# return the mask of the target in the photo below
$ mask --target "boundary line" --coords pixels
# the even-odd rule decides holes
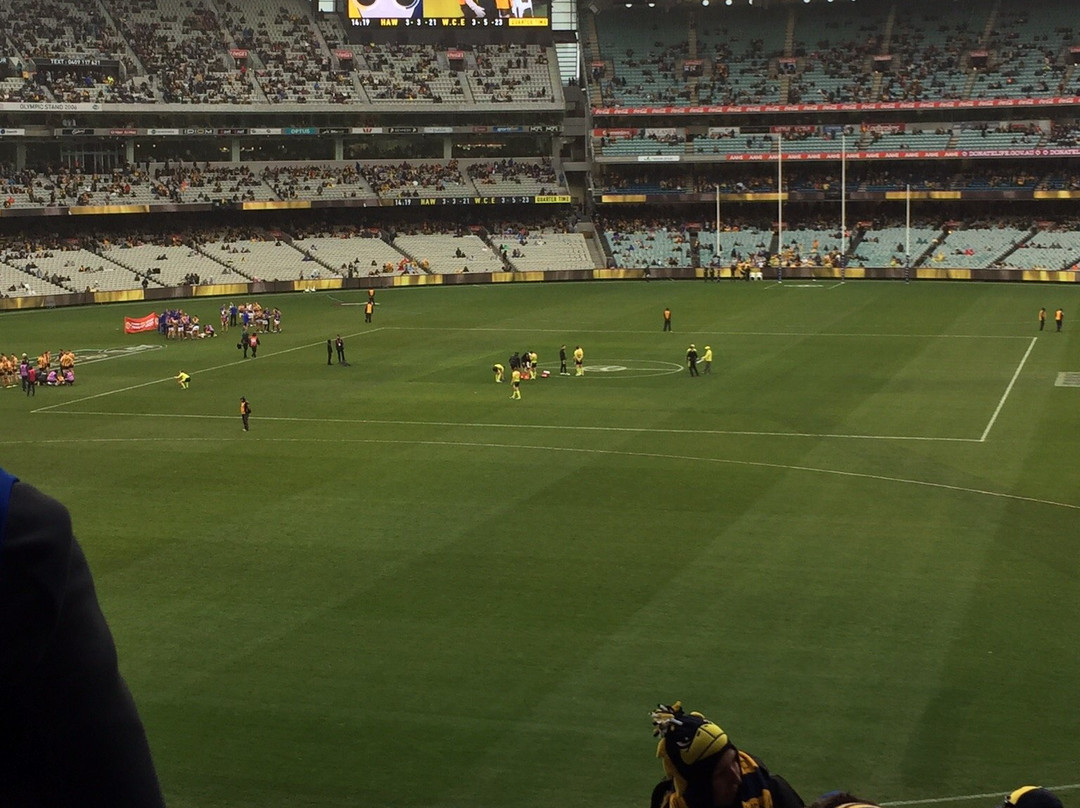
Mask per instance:
[[[1080,512],[1080,505],[1020,495],[923,480],[816,467],[755,461],[650,452],[636,452],[621,450],[480,442],[439,440],[416,440],[337,438],[289,438],[272,437],[253,439],[273,443],[356,443],[380,445],[402,445],[492,449],[527,450],[575,454],[687,461],[784,471],[801,472],[846,478],[908,485],[1066,509]],[[35,445],[54,444],[128,442],[132,443],[152,441],[160,443],[163,439],[159,437],[147,438],[99,438],[79,439],[61,438],[31,442]],[[22,445],[32,441],[4,441],[0,445]],[[213,415],[201,417],[220,420],[236,416]],[[261,421],[274,420],[295,420],[260,417]],[[251,441],[252,437],[236,438],[230,440]]]
[[[1017,380],[1023,368],[1037,341],[1037,337],[1032,337],[1029,345],[1014,373],[989,421],[979,440],[980,443],[985,442]]]
[[[1021,340],[1030,338],[1022,335],[933,334],[865,333],[784,332],[780,331],[761,332],[751,331],[708,331],[709,335],[720,336],[775,337],[789,337],[804,338],[809,337],[866,339],[875,338],[960,339],[993,340]],[[653,334],[656,330],[623,330],[619,329],[531,328],[516,326],[503,328],[488,326],[464,327],[415,326],[386,326],[387,330],[458,332],[478,332],[505,333],[509,332],[566,334],[566,332],[596,334]],[[681,332],[687,334],[700,332]]]
[[[820,439],[832,439],[974,443],[981,442],[976,438],[809,433],[768,431],[632,427],[491,423],[477,422],[473,423],[392,419],[311,418],[291,416],[260,416],[260,420],[282,422],[427,427],[454,427],[488,429],[529,429],[555,431],[607,432],[614,433],[762,437],[786,437]],[[103,416],[168,418],[209,420],[233,418],[232,416],[209,414],[94,411],[61,411],[53,414],[84,416]],[[31,412],[44,412],[72,401]],[[168,379],[145,383],[136,387],[174,380]],[[103,393],[80,401],[111,394]]]
[[[929,805],[953,802],[1000,798],[1007,796],[1010,792],[1001,792],[960,795],[949,797],[930,798],[917,800],[891,801],[879,803],[885,808],[899,808],[903,806]],[[1047,789],[1054,792],[1080,789],[1080,784],[1070,784],[1058,786],[1046,786]]]
[[[59,408],[146,387],[171,381],[175,381],[175,377],[166,377],[138,384],[99,393],[67,401],[60,402],[30,411],[32,413],[40,413],[53,411]],[[190,375],[194,376],[201,373],[206,373],[245,364],[251,360],[241,359],[236,361],[194,371]],[[323,344],[321,341],[264,354],[267,358],[286,354],[297,351],[310,349]],[[385,327],[379,327],[347,335],[348,339],[386,329]]]

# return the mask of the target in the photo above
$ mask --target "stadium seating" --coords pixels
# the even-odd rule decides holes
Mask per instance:
[[[513,268],[519,271],[574,270],[593,269],[595,263],[590,255],[584,236],[578,233],[560,233],[541,229],[531,231],[526,239],[513,249],[519,250],[520,256],[511,255],[508,260]]]
[[[427,272],[436,273],[479,272],[503,272],[507,269],[493,248],[477,235],[468,234],[401,234],[394,240],[395,245]]]
[[[646,9],[620,9],[597,17],[597,49],[593,60],[610,60],[613,66],[612,73],[603,75],[601,91],[605,104],[628,106],[647,104],[687,104],[693,102],[687,82],[683,79],[680,60],[687,53],[688,23],[685,14],[660,15]]]
[[[1077,223],[1073,222],[1070,229],[1066,226],[1038,232],[1026,241],[1021,243],[1018,249],[1001,261],[1001,266],[1008,268],[1056,270],[1075,269],[1080,261],[1080,234]]]
[[[964,268],[986,268],[995,265],[1005,254],[1028,237],[1030,230],[1003,226],[997,227],[982,227],[972,226],[948,232],[939,247],[935,248],[934,253],[930,260],[931,265],[935,263]]]
[[[909,236],[912,264],[923,253],[935,245],[935,241],[942,235],[941,229],[923,226],[913,226],[909,234],[905,227],[892,226],[875,228],[867,231],[853,244],[854,253],[849,259],[849,264],[870,267],[898,266],[904,264]]]

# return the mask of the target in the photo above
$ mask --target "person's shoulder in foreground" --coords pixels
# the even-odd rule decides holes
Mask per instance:
[[[657,756],[661,760],[665,778],[653,790],[650,808],[752,808],[769,805],[775,808],[803,808],[804,802],[792,786],[782,778],[769,772],[761,760],[737,748],[723,729],[697,712],[685,713],[679,701],[671,705],[659,705],[651,714],[655,737],[659,737]]]
[[[132,697],[120,674],[112,636],[98,603],[89,566],[73,533],[69,513],[62,504],[0,470],[0,739],[0,805],[41,808],[157,808],[164,803],[145,733]]]

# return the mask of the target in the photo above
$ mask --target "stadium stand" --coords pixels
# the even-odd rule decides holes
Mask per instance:
[[[823,263],[834,260],[843,142],[853,237],[849,261],[888,268],[901,259],[889,220],[910,186],[917,220],[911,259],[919,267],[1073,266],[1071,196],[1080,191],[1080,106],[1067,94],[1080,91],[1075,4],[1052,0],[1036,9],[1018,0],[969,7],[929,0],[861,5],[792,2],[653,8],[602,1],[580,7],[586,71],[582,88],[554,38],[497,36],[458,43],[453,37],[358,37],[341,15],[321,13],[306,0],[11,0],[0,24],[8,58],[0,60],[0,211],[12,236],[36,214],[53,218],[134,213],[131,239],[92,239],[75,223],[61,264],[43,255],[61,248],[44,242],[25,260],[5,263],[11,295],[44,280],[48,293],[147,288],[150,292],[209,280],[247,282],[429,273],[590,269],[600,264],[677,270],[785,251],[789,262],[806,261],[815,240]],[[776,244],[777,143],[783,138],[784,244]],[[291,220],[249,227],[253,210],[294,210]],[[161,214],[196,210],[203,220],[175,232]],[[725,206],[719,250],[711,220],[717,191]],[[583,222],[579,233],[545,220],[570,218],[567,199]],[[833,104],[829,112],[793,110],[784,104]],[[631,215],[606,203],[644,205]],[[542,203],[549,207],[523,212],[503,208]],[[718,113],[704,105],[751,105]],[[348,210],[350,225],[328,214]]]

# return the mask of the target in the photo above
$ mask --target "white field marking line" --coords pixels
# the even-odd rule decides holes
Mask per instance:
[[[1004,406],[1008,397],[1028,358],[1037,341],[1037,337],[1032,337],[1029,345],[1014,373],[988,423],[978,442],[985,442],[1000,413]]]
[[[778,337],[794,337],[798,338],[817,337],[866,339],[873,338],[958,339],[969,339],[986,340],[992,339],[1011,340],[1024,340],[1030,337],[1017,335],[913,334],[883,333],[772,332],[737,331],[709,331],[709,335],[722,336]],[[386,330],[423,331],[472,332],[508,333],[506,332],[566,334],[568,330],[574,333],[616,334],[653,334],[656,330],[580,329],[566,329],[507,327],[448,327],[426,326],[386,326]]]
[[[991,793],[959,795],[950,797],[931,798],[927,799],[883,802],[878,804],[887,808],[899,808],[903,806],[913,806],[998,798],[1002,798],[1011,792],[1004,791]],[[1054,792],[1080,789],[1080,784],[1070,784],[1058,786],[1046,786],[1047,789]]]
[[[808,473],[917,486],[1080,511],[1080,505],[987,490],[914,479],[832,469],[764,462],[660,453],[519,444],[503,444],[484,442],[339,438],[266,438],[246,437],[227,439],[248,441],[255,440],[277,443],[353,443],[383,445],[429,446],[466,448],[528,450],[577,454],[687,461]],[[0,445],[33,445],[87,443],[109,443],[162,442],[162,437],[147,438],[98,438],[80,439],[63,438],[29,441],[0,441]],[[205,418],[224,419],[229,416],[200,416]],[[259,418],[260,421],[289,419]]]
[[[175,377],[170,376],[138,384],[103,392],[80,398],[45,406],[31,411],[33,413],[40,413],[75,404],[171,381],[175,381]],[[189,375],[194,376],[201,373],[206,373],[247,363],[252,360],[241,359],[236,361],[194,371]],[[322,345],[322,341],[264,354],[267,358],[282,355],[300,350],[305,350]],[[352,334],[346,336],[350,338],[372,333],[384,329],[379,327]]]
[[[791,437],[795,438],[868,440],[979,443],[977,438],[910,436],[871,435],[763,431],[625,427],[524,424],[474,423],[380,419],[313,418],[286,416],[260,416],[260,420],[299,423],[346,424],[424,427],[454,427],[488,429],[529,429],[559,431],[613,432],[617,433],[769,437]],[[210,414],[162,413],[95,411],[60,411],[53,414],[84,416],[137,417],[191,419],[226,419],[234,416]],[[43,412],[50,407],[32,412]]]

